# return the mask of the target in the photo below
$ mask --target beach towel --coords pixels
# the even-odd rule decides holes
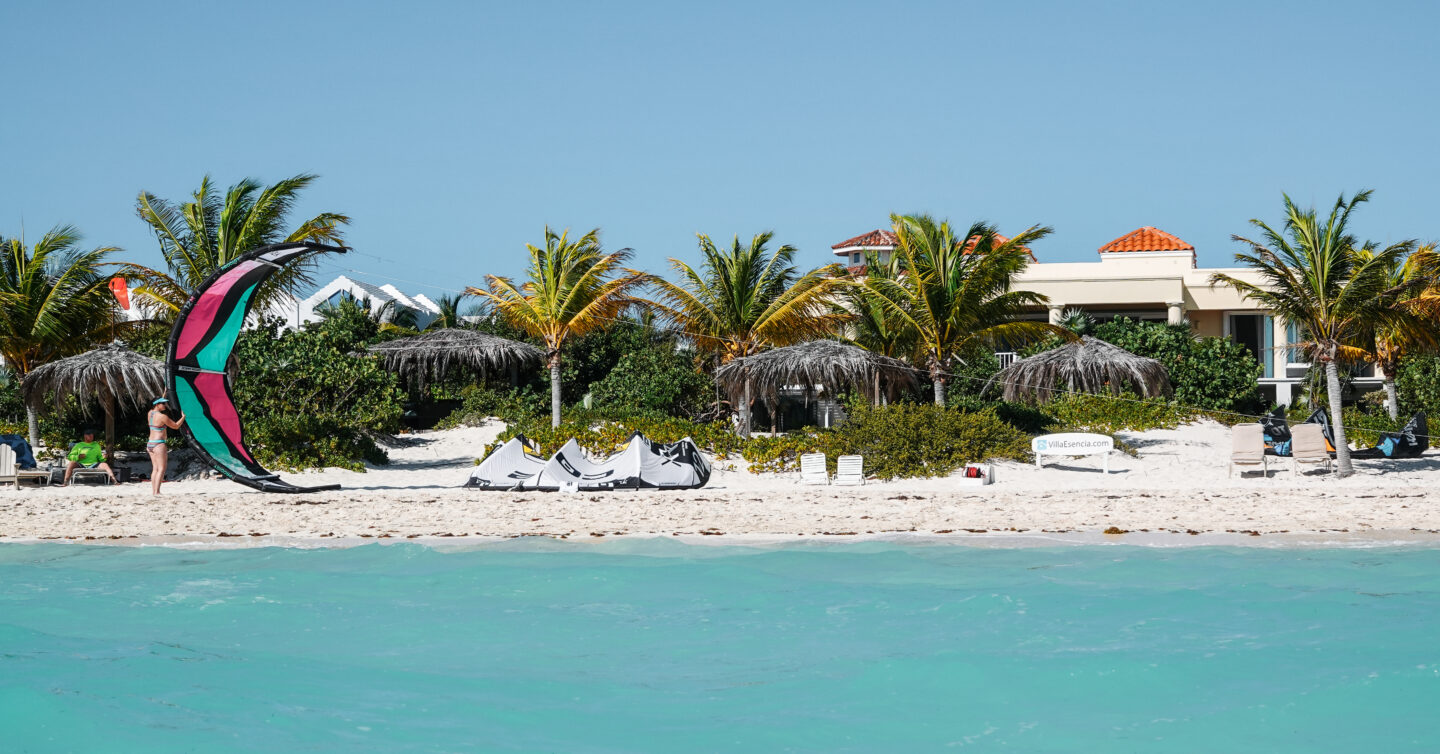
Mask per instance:
[[[15,452],[17,466],[21,469],[37,469],[37,463],[29,443],[24,437],[19,435],[3,434],[0,438],[0,443],[10,446]]]

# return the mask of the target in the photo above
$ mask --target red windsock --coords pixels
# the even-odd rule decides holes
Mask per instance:
[[[110,279],[108,286],[122,309],[130,309],[128,294],[127,282],[125,278],[116,276]]]

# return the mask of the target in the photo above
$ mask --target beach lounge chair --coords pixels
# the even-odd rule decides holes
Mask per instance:
[[[0,445],[0,483],[10,483],[17,489],[19,485],[15,454],[12,448],[7,445]]]
[[[1330,469],[1331,456],[1320,424],[1300,424],[1293,427],[1291,444],[1292,472],[1298,476],[1300,472],[1300,464],[1324,464],[1326,471]]]
[[[1232,452],[1230,460],[1229,473],[1233,477],[1235,467],[1260,465],[1264,473],[1268,477],[1268,463],[1265,453],[1262,425],[1256,423],[1237,424],[1232,429]]]
[[[829,480],[825,454],[820,453],[802,454],[800,458],[801,474],[801,484],[828,484]]]
[[[844,455],[837,458],[837,472],[833,483],[837,485],[863,485],[865,481],[863,471],[863,455]]]

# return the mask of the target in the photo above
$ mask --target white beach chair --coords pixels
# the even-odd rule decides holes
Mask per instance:
[[[1321,425],[1310,423],[1302,423],[1291,427],[1292,472],[1298,477],[1301,464],[1323,464],[1328,472],[1331,467],[1331,458]]]
[[[1264,474],[1268,477],[1268,462],[1265,453],[1262,425],[1255,423],[1237,424],[1232,427],[1232,451],[1228,473],[1232,477],[1236,466],[1261,466]]]
[[[829,484],[829,480],[825,454],[820,453],[802,454],[800,458],[801,474],[801,484]]]
[[[0,445],[0,483],[11,483],[16,489],[19,485],[15,454],[13,449],[7,445]]]
[[[844,455],[837,458],[837,471],[834,481],[835,485],[863,485],[865,481],[863,470],[863,455]]]

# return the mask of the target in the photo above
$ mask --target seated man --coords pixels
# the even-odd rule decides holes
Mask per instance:
[[[65,473],[63,483],[68,485],[72,475],[77,468],[98,469],[108,474],[112,483],[118,483],[109,465],[104,462],[104,448],[100,443],[95,441],[95,431],[86,428],[82,435],[82,441],[73,445],[68,455],[68,462]]]

